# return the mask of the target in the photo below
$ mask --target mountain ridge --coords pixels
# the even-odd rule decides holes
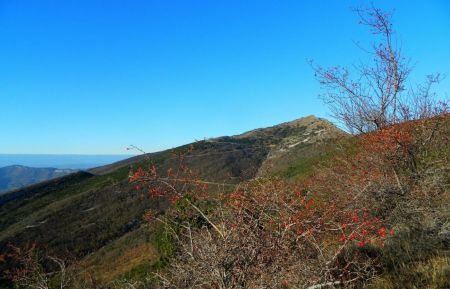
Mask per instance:
[[[309,134],[313,131],[318,128],[319,136],[324,130],[328,130],[323,139],[318,138],[316,134],[313,139],[305,141],[310,143],[329,138],[342,137],[346,136],[348,134],[341,130],[329,121],[323,118],[320,118],[313,115],[309,115],[294,120],[267,127],[254,129],[240,134],[229,136],[221,136],[207,139],[195,142],[187,145],[193,145],[201,143],[216,143],[225,142],[232,144],[233,140],[253,139],[255,141],[259,138],[265,138],[270,134],[276,138],[281,138],[285,137],[286,133],[293,134],[303,130],[302,128],[305,127],[305,132]],[[102,166],[92,168],[87,171],[93,174],[104,174],[133,163],[141,161],[147,157],[155,156],[164,152],[171,151],[172,149],[152,153],[147,153]],[[285,145],[293,147],[292,138],[290,141],[286,141]],[[294,140],[301,141],[305,139],[294,138]],[[288,128],[288,132],[282,130]],[[240,143],[238,144],[242,145],[245,143]],[[282,148],[277,148],[282,150]]]

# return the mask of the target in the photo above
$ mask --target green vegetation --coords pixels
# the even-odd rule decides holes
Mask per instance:
[[[323,149],[319,151],[315,150],[316,153],[309,157],[305,157],[300,159],[291,165],[285,170],[278,174],[283,178],[300,180],[304,180],[312,174],[317,166],[325,163],[331,159],[336,153],[332,148],[327,147],[327,149]]]

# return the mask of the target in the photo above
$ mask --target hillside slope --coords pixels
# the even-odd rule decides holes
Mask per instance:
[[[129,258],[130,252],[124,249],[123,240],[133,240],[135,246],[143,246],[143,242],[135,241],[142,239],[148,240],[152,236],[142,237],[142,215],[146,209],[164,210],[169,205],[167,200],[155,200],[138,193],[128,181],[129,171],[141,166],[145,168],[150,158],[162,172],[175,165],[177,160],[170,150],[136,157],[105,166],[92,169],[87,173],[78,173],[10,193],[0,197],[0,248],[8,243],[19,244],[32,240],[47,247],[56,254],[62,255],[68,252],[78,259],[87,257],[85,261],[88,266],[102,268],[101,263],[106,260],[105,253],[115,260],[124,260],[115,272],[99,272],[99,278],[104,278],[108,281],[128,271],[137,264],[136,258]],[[325,120],[310,116],[305,118],[268,128],[255,130],[236,136],[216,138],[193,143],[193,152],[186,156],[188,166],[203,179],[214,183],[232,185],[266,173],[278,173],[288,170],[291,164],[310,159],[324,153],[323,147],[345,134]],[[176,151],[185,149],[188,145],[173,149]]]

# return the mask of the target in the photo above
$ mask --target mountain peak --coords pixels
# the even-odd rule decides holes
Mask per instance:
[[[265,128],[260,128],[243,133],[233,137],[240,138],[262,137],[270,135],[275,137],[279,136],[282,137],[287,134],[296,134],[297,132],[292,130],[292,129],[296,130],[297,129],[302,131],[306,130],[311,131],[324,129],[332,131],[339,134],[344,133],[333,124],[327,120],[317,117],[313,115],[309,115],[304,117]],[[289,132],[286,131],[289,130]]]

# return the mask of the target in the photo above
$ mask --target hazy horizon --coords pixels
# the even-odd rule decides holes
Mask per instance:
[[[87,169],[108,164],[135,156],[130,154],[124,155],[126,154],[0,154],[0,168],[8,166],[17,165],[39,168],[75,169]]]

